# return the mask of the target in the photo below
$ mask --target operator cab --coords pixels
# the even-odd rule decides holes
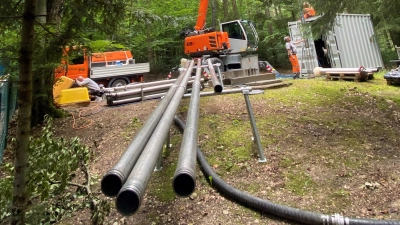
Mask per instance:
[[[253,23],[247,20],[236,20],[227,22],[220,24],[220,30],[228,33],[230,45],[232,50],[230,53],[234,53],[249,52],[256,51],[258,47],[258,41],[259,39]]]

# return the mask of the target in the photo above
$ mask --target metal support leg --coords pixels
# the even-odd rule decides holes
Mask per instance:
[[[249,90],[246,89],[242,91],[242,92],[244,96],[248,112],[250,119],[250,121],[254,138],[255,141],[257,145],[259,152],[259,157],[260,155],[259,162],[265,162],[267,161],[265,156],[263,152],[263,149],[261,143],[260,137],[257,129],[255,120],[251,105],[249,98]]]
[[[163,156],[162,152],[161,152],[158,158],[156,166],[154,170],[156,172],[161,170],[162,168],[162,154]],[[170,131],[165,141],[166,145],[164,146],[166,146],[166,150],[169,150],[171,146],[170,141]]]
[[[221,74],[219,66],[217,66],[217,70],[219,79],[222,87],[224,90],[224,87],[222,79],[222,74]]]
[[[141,85],[141,101],[144,101],[144,96],[143,85]]]
[[[154,170],[156,172],[161,170],[162,168],[162,154],[163,156],[162,152],[161,152],[158,158],[156,166]]]
[[[172,145],[170,142],[170,136],[169,134],[166,140],[166,150],[171,150],[169,149],[173,146]]]

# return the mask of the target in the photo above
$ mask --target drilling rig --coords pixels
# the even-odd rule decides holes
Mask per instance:
[[[183,34],[185,38],[184,43],[184,51],[186,55],[193,58],[200,57],[212,57],[214,62],[221,62],[220,70],[224,73],[224,78],[259,75],[258,57],[255,53],[258,48],[258,43],[259,39],[253,22],[248,20],[236,20],[225,22],[219,24],[219,31],[215,31],[215,27],[206,28],[206,19],[209,0],[200,0],[197,21],[194,29],[186,30]]]

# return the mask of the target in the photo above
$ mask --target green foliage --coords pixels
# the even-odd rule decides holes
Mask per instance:
[[[30,155],[29,159],[30,169],[27,178],[28,182],[27,187],[29,203],[26,216],[30,224],[48,224],[56,222],[69,215],[75,211],[84,207],[91,206],[93,223],[96,224],[101,224],[105,215],[109,212],[110,208],[109,204],[105,201],[99,200],[97,196],[87,193],[90,188],[90,180],[87,185],[73,184],[71,181],[80,169],[84,172],[89,173],[84,169],[89,160],[90,153],[88,148],[80,144],[80,140],[76,138],[69,140],[61,138],[55,138],[51,130],[52,126],[52,117],[46,117],[45,124],[42,128],[41,135],[31,139],[30,146]],[[7,163],[1,167],[6,176],[0,180],[0,207],[3,209],[0,215],[1,220],[7,221],[10,215],[12,191],[12,177],[13,166],[11,163]],[[72,185],[78,187],[75,193],[70,187]],[[88,179],[91,177],[87,174]]]
[[[34,103],[33,116],[41,118],[34,120],[34,124],[40,122],[46,113],[54,116],[59,115],[55,109],[51,107],[52,100],[44,101],[51,93],[53,81],[53,69],[59,63],[61,55],[60,47],[69,44],[87,46],[92,52],[122,49],[128,49],[132,51],[136,62],[149,62],[152,74],[167,74],[171,68],[179,64],[181,58],[187,57],[183,52],[183,40],[178,34],[185,28],[193,28],[196,22],[199,5],[199,1],[167,1],[157,0],[151,1],[139,0],[135,1],[117,0],[110,0],[89,1],[82,5],[78,0],[63,1],[62,5],[57,5],[56,1],[47,1],[48,12],[59,12],[56,7],[62,8],[62,17],[53,19],[50,15],[48,24],[36,25],[35,39],[34,64],[33,70],[35,79],[34,90]],[[288,22],[297,20],[301,14],[301,2],[284,0],[263,1],[253,0],[244,1],[235,0],[224,6],[220,1],[214,1],[216,21],[224,22],[233,19],[247,19],[255,22],[260,40],[258,54],[260,60],[268,60],[275,68],[290,68],[282,38],[288,34]],[[389,60],[396,59],[396,54],[393,48],[394,44],[400,45],[400,19],[393,8],[400,8],[400,2],[395,0],[379,0],[367,1],[345,0],[334,1],[314,0],[309,2],[316,8],[317,14],[324,13],[324,16],[313,23],[313,34],[317,36],[332,28],[336,14],[341,12],[371,14],[375,25],[376,37],[379,42],[384,61],[389,67]],[[3,42],[0,46],[0,62],[8,67],[6,72],[14,76],[18,76],[19,63],[17,59],[19,52],[20,14],[22,6],[19,1],[11,0],[3,0],[0,9],[0,38]],[[212,5],[210,0],[207,18],[207,27],[211,27]],[[237,7],[237,13],[233,7],[235,3]]]
[[[92,199],[90,206],[92,213],[90,218],[93,225],[104,224],[104,219],[109,213],[111,209],[110,203],[106,200],[102,199],[103,200],[99,200],[98,197],[91,195],[88,197]]]
[[[13,176],[11,176],[12,172],[14,168],[12,164],[10,163],[6,163],[1,166],[1,170],[4,175],[5,173],[5,175],[0,181],[0,208],[3,209],[7,209],[5,210],[1,210],[0,213],[0,220],[2,220],[5,218],[9,217],[11,214],[10,210],[12,202],[12,197],[11,199],[12,193],[12,188]]]
[[[76,137],[70,140],[66,140],[62,138],[54,138],[51,130],[52,122],[51,118],[47,117],[46,125],[42,129],[42,134],[40,137],[32,139],[30,146],[30,162],[32,166],[28,178],[28,190],[32,193],[39,195],[42,200],[49,197],[51,193],[59,193],[63,191],[67,185],[67,183],[71,178],[70,173],[76,171],[80,165],[86,165],[89,159],[89,148],[82,146],[79,142],[79,138]]]
[[[115,43],[109,40],[95,40],[93,41],[89,41],[89,48],[90,48],[92,52],[104,52],[108,51],[123,50],[127,48],[124,45]]]

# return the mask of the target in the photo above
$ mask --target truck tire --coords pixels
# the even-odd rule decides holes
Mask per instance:
[[[123,86],[127,85],[128,83],[125,79],[121,78],[117,79],[116,79],[111,83],[110,87],[114,87]]]

